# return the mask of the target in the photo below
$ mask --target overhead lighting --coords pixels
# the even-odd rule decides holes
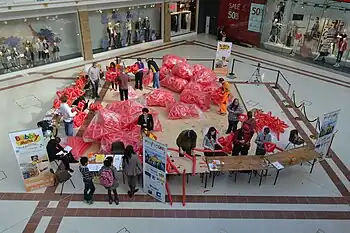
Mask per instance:
[[[144,7],[145,8],[147,8],[146,4]]]
[[[7,21],[4,21],[4,24],[7,24]]]
[[[98,10],[98,11],[101,15],[103,12],[102,10]]]
[[[127,8],[130,10],[131,10],[131,7]]]
[[[40,20],[40,18],[38,17],[36,17],[36,20]]]
[[[58,15],[56,15],[55,18],[58,19]]]
[[[24,22],[27,22],[27,20],[28,19],[24,18]]]
[[[46,16],[46,19],[49,19],[49,16]]]

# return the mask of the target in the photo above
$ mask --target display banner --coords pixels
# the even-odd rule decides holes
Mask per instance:
[[[167,146],[158,142],[147,137],[143,137],[143,186],[144,192],[148,194],[161,202],[165,203],[166,191],[166,170]]]
[[[223,42],[219,41],[217,45],[216,57],[215,61],[214,72],[219,75],[225,76],[228,74],[228,70],[229,56],[231,55],[232,43],[230,42]]]
[[[341,110],[338,110],[333,112],[324,114],[322,124],[320,128],[320,132],[318,136],[318,138],[315,144],[315,151],[321,154],[323,159],[326,156],[330,148],[332,140],[333,135],[334,135],[338,118],[340,111]]]
[[[254,0],[250,1],[242,0],[220,0],[220,10],[218,16],[218,27],[223,26],[228,40],[251,44],[256,46],[260,46],[260,26],[258,32],[256,32],[258,26],[256,22],[260,18],[253,17],[253,12],[255,16],[260,15],[263,17],[264,11],[258,10],[256,7],[260,5],[265,5],[266,0]],[[255,8],[255,12],[250,11]],[[250,22],[252,25],[249,26]],[[253,20],[255,22],[253,25]]]
[[[30,130],[27,130],[9,133],[9,137],[21,171],[25,186],[26,191],[30,191],[44,187],[53,186],[54,184],[54,177],[50,170],[50,164],[47,153],[44,139],[43,134],[41,129],[34,129]]]
[[[261,27],[264,14],[265,5],[263,4],[261,4],[251,3],[249,20],[248,25],[248,31],[256,32],[260,33],[261,31]]]

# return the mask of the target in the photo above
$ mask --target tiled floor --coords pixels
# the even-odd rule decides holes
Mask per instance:
[[[350,96],[350,83],[347,77],[314,68],[255,50],[234,46],[234,57],[239,60],[235,62],[236,86],[248,110],[253,107],[262,108],[285,121],[290,127],[278,142],[282,147],[286,144],[290,129],[297,128],[305,138],[315,132],[299,110],[286,108],[284,102],[292,103],[287,94],[288,85],[282,81],[278,83],[283,89],[274,89],[268,84],[259,86],[244,84],[255,70],[252,66],[259,62],[267,68],[280,70],[292,85],[290,89],[296,91],[297,100],[306,102],[308,118],[321,117],[323,113],[342,108],[339,124],[339,131],[332,147],[337,154],[330,159],[317,163],[312,174],[308,173],[309,165],[291,167],[281,172],[277,185],[273,185],[274,171],[263,180],[262,186],[258,186],[258,180],[253,179],[250,185],[245,174],[240,174],[235,184],[232,178],[225,175],[217,177],[214,187],[205,188],[198,177],[190,177],[187,189],[187,204],[184,208],[181,204],[181,177],[173,177],[170,182],[173,195],[174,205],[162,204],[142,193],[130,199],[125,195],[127,188],[122,183],[119,189],[121,202],[119,206],[110,206],[106,201],[105,189],[97,187],[94,206],[86,206],[81,202],[82,184],[79,172],[74,173],[73,178],[76,188],[66,185],[62,197],[58,193],[61,187],[36,190],[34,193],[25,193],[18,167],[8,139],[7,132],[23,129],[33,128],[50,106],[57,90],[69,84],[74,74],[80,71],[85,62],[76,60],[74,64],[65,63],[36,70],[29,74],[14,74],[12,79],[9,74],[0,78],[3,88],[0,89],[0,96],[3,100],[0,105],[0,109],[3,114],[2,126],[3,132],[0,137],[3,142],[0,170],[5,172],[7,178],[0,181],[0,232],[60,232],[64,233],[79,232],[118,232],[122,233],[175,232],[231,233],[236,232],[251,232],[257,229],[261,232],[311,233],[348,232],[350,222],[349,191],[349,158],[345,141],[350,129],[346,123],[350,115],[348,100]],[[128,49],[120,52],[110,52],[104,57],[100,55],[98,59],[107,64],[116,56],[160,57],[169,53],[189,58],[202,59],[211,59],[215,57],[215,41],[200,34],[198,37],[188,39],[201,41],[194,44],[180,41],[164,45],[159,43],[151,46]],[[276,71],[263,69],[264,82],[274,82],[276,78]],[[211,67],[211,61],[192,61],[198,63]],[[128,65],[135,60],[125,60]],[[302,120],[294,120],[296,115]],[[107,90],[103,89],[101,97]],[[78,135],[83,132],[83,126]],[[308,138],[307,143],[313,143]]]

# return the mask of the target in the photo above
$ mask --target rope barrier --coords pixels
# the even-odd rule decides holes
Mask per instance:
[[[307,121],[309,121],[311,123],[316,122],[319,118],[318,117],[313,120],[309,120],[307,116],[306,112],[305,108],[306,110],[305,106],[301,109],[303,109],[303,113]]]
[[[303,106],[305,104],[301,103],[298,107],[296,104],[295,91],[293,91],[292,97],[293,103],[295,107],[295,108],[299,108]]]

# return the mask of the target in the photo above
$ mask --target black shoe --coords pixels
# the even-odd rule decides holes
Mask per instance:
[[[128,195],[130,198],[134,195],[133,194],[131,191],[128,191]]]
[[[111,198],[109,201],[109,204],[112,204],[113,202],[113,200]]]
[[[115,204],[118,205],[119,205],[119,198],[116,198],[115,200]]]
[[[66,169],[70,172],[73,173],[75,171],[71,169]]]
[[[133,195],[134,194],[140,190],[138,189],[136,189],[133,191]]]
[[[74,159],[75,160],[70,160],[70,163],[79,163],[79,161],[78,161]]]
[[[100,97],[101,96],[96,96],[96,99],[99,99]]]

